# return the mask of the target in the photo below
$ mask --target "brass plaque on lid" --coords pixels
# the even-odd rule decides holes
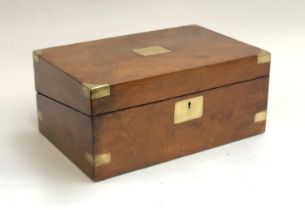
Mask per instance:
[[[171,51],[167,49],[160,46],[152,46],[150,47],[135,49],[133,51],[143,56],[149,56],[165,53],[171,52]]]

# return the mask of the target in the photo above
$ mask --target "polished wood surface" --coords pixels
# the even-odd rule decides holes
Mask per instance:
[[[93,175],[93,169],[92,165],[87,162],[85,158],[85,152],[88,152],[89,154],[93,154],[92,123],[92,119],[89,117],[75,110],[68,107],[40,94],[37,94],[37,107],[39,123],[39,129],[41,133],[61,151],[77,166],[85,173],[90,177],[94,176]]]
[[[235,40],[201,27],[195,25],[155,31],[105,39],[45,49],[42,54],[43,59],[48,61],[78,81],[95,84],[108,84],[112,85],[176,72],[187,69],[193,69],[209,65],[255,56],[259,53],[260,49]],[[132,50],[147,47],[159,45],[172,51],[168,53],[145,57],[138,54]]]
[[[101,115],[94,117],[94,150],[96,154],[111,153],[112,160],[111,163],[95,168],[94,179],[98,180],[107,178],[130,171],[190,154],[257,134],[264,132],[265,128],[265,121],[255,123],[254,120],[256,112],[266,111],[267,107],[268,78],[260,78],[248,82],[240,83],[224,87],[163,101],[121,111]],[[173,123],[174,110],[175,102],[181,100],[202,95],[204,96],[204,110],[201,118],[178,124]]]
[[[203,67],[196,69],[192,69],[171,74],[149,78],[138,81],[132,81],[118,85],[111,86],[111,96],[101,98],[91,101],[92,107],[92,115],[96,115],[109,112],[137,106],[171,98],[183,95],[218,87],[224,86],[238,82],[257,78],[268,75],[270,65],[269,63],[257,65],[256,63],[257,59],[256,56],[234,61],[228,62],[210,66]]]
[[[221,145],[264,132],[265,128],[265,112],[267,108],[267,100],[270,62],[258,63],[259,49],[198,26],[186,26],[175,28],[93,41],[53,48],[43,50],[39,58],[34,60],[35,80],[40,131],[60,150],[93,180],[100,180],[190,154]],[[174,125],[175,102],[203,95],[204,101],[202,117],[187,121]],[[83,84],[110,84],[110,95],[92,100],[82,91]],[[142,56],[133,50],[157,45],[171,51],[150,56]]]
[[[267,76],[249,81],[175,98],[115,112],[90,117],[42,95],[37,95],[38,110],[41,116],[39,123],[40,131],[60,150],[91,178],[96,181],[152,165],[197,152],[264,132],[266,121],[254,123],[256,113],[267,110],[268,80]],[[204,96],[204,104],[203,117],[178,124],[173,123],[175,102],[196,96]],[[86,152],[93,155],[106,154],[111,153],[111,163],[96,167],[92,166],[85,157]]]
[[[89,99],[81,92],[81,84],[77,81],[72,78],[68,75],[64,73],[53,65],[41,58],[39,63],[35,62],[34,61],[35,83],[35,87],[37,92],[45,95],[70,107],[88,115],[91,115],[91,103]]]
[[[137,106],[217,87],[269,75],[269,63],[263,64],[257,64],[257,54],[261,51],[259,49],[198,26],[185,26],[176,28],[136,34],[87,42],[59,47],[44,49],[42,53],[39,64],[35,63],[36,88],[38,92],[43,94],[82,112],[88,115],[96,115]],[[81,86],[83,82],[93,84],[109,84],[111,95],[106,97],[91,100],[81,95]],[[159,45],[172,52],[149,56],[141,56],[133,51],[134,49]]]

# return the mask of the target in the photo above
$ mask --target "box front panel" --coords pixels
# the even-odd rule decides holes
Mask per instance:
[[[193,94],[133,108],[110,113],[94,117],[94,150],[96,158],[100,158],[100,164],[96,165],[95,170],[95,179],[97,180],[106,178],[151,165],[224,144],[250,136],[264,132],[266,119],[268,84],[268,77],[263,77],[257,79]]]

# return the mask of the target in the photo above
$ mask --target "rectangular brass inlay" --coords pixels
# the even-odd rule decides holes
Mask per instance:
[[[197,97],[191,98],[179,101],[175,103],[174,120],[174,124],[176,124],[191,120],[199,118],[203,115],[203,111],[204,103],[203,104],[204,99],[203,96],[199,96]]]
[[[171,51],[167,49],[160,46],[152,46],[150,47],[135,49],[133,51],[141,55],[145,56],[149,56],[165,53],[171,52]]]
[[[254,121],[255,123],[260,122],[266,121],[267,112],[266,111],[262,111],[257,113],[256,112],[254,119]]]

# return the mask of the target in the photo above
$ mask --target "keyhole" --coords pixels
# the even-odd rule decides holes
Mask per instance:
[[[191,107],[191,102],[188,102],[188,109],[192,108]]]

